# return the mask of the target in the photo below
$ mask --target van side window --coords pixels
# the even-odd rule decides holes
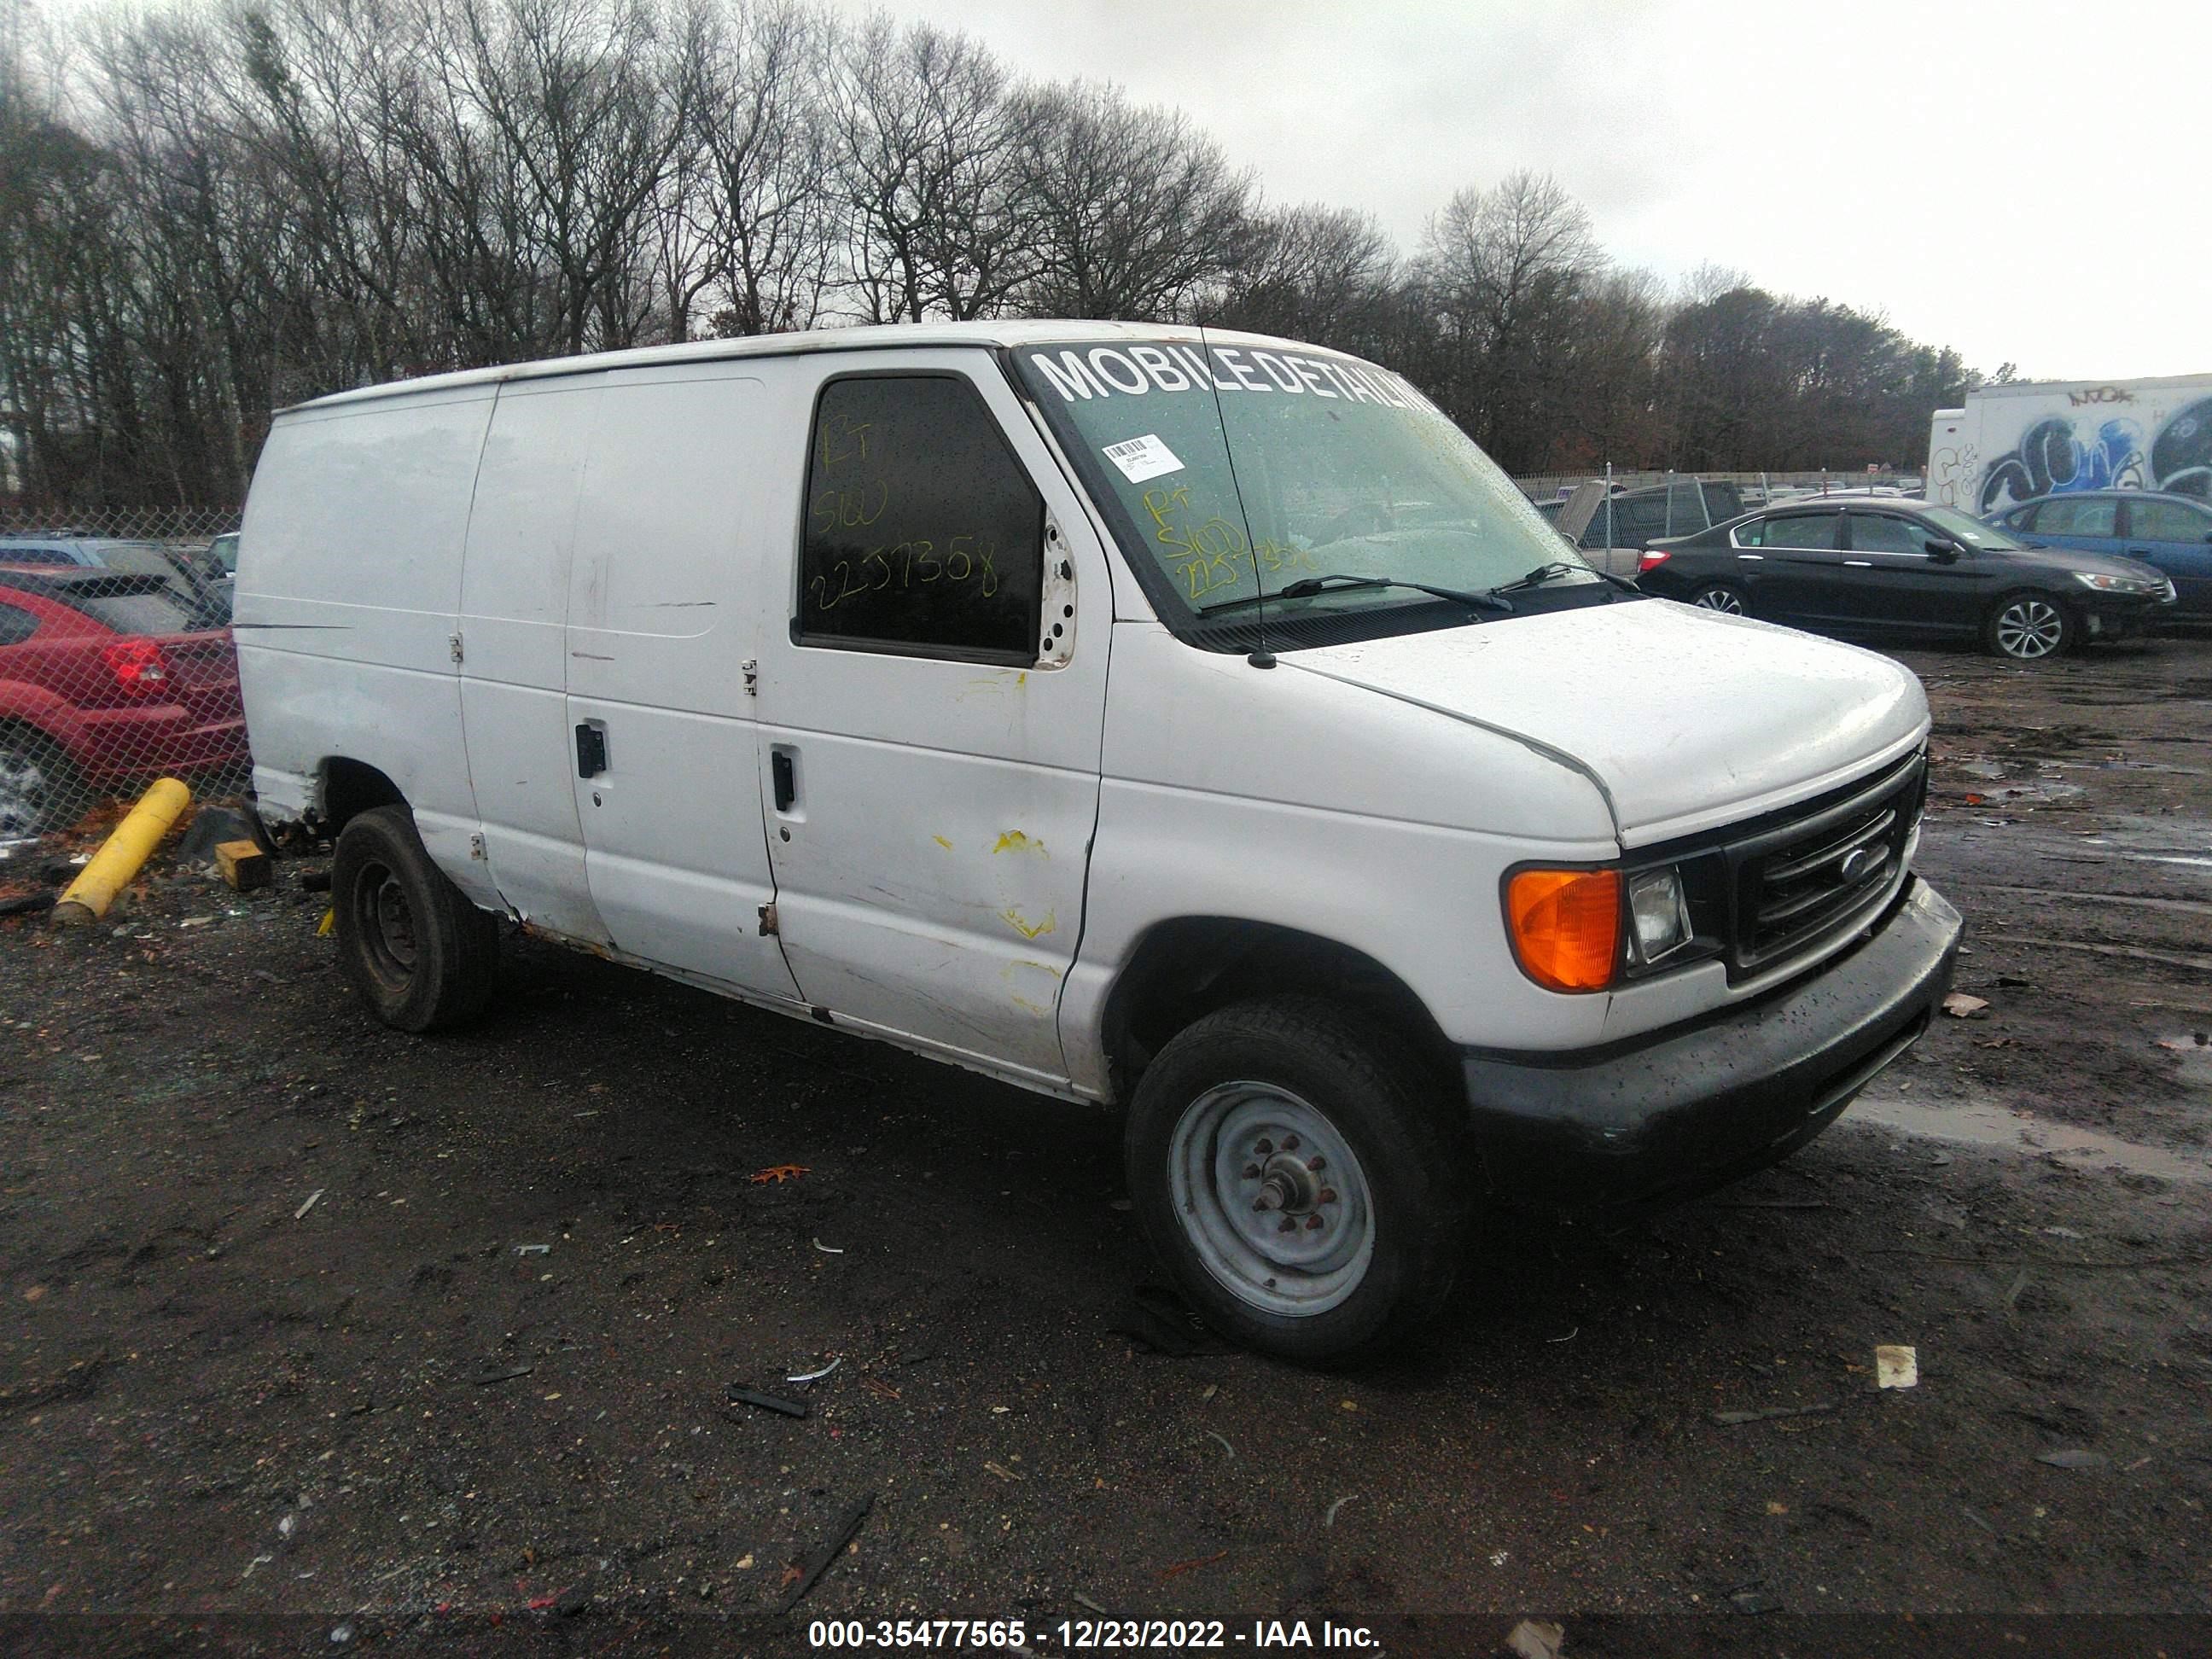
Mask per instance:
[[[0,646],[17,644],[29,639],[39,630],[39,618],[33,613],[13,605],[0,603]]]
[[[1043,548],[1043,503],[976,391],[966,380],[948,375],[864,376],[834,380],[823,388],[816,412],[809,465],[795,638],[800,642],[1026,664],[1037,659]]]

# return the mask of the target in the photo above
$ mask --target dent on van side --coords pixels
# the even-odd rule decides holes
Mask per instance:
[[[672,347],[436,377],[327,398],[280,415],[257,470],[240,543],[235,623],[261,811],[331,838],[339,962],[377,1018],[423,1033],[466,1022],[495,993],[501,920],[772,1011],[826,1022],[1048,1095],[1121,1104],[1135,1217],[1194,1308],[1233,1338],[1290,1359],[1329,1360],[1416,1331],[1449,1295],[1476,1209],[1616,1210],[1673,1200],[1796,1151],[1920,1032],[1949,981],[1960,919],[1911,869],[1924,787],[1925,701],[1910,673],[1872,653],[1650,599],[1583,563],[1419,390],[1383,368],[1290,340],[1129,325],[1048,322],[896,327]]]

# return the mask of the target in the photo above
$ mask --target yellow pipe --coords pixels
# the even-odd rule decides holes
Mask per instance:
[[[57,902],[54,913],[57,923],[82,926],[104,916],[117,893],[135,877],[190,803],[191,792],[181,781],[166,777],[155,781]]]

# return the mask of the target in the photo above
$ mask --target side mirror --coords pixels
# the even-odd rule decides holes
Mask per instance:
[[[1929,538],[1925,544],[1927,552],[1934,562],[1947,564],[1955,562],[1961,556],[1964,550],[1960,544],[1947,538]]]

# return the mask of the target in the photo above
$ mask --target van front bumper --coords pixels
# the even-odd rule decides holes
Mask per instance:
[[[1496,1204],[1561,1215],[1653,1208],[1690,1198],[1787,1157],[1823,1131],[1869,1080],[1923,1033],[1952,981],[1961,927],[1960,914],[1931,888],[1914,877],[1866,938],[1810,975],[1747,1006],[1601,1049],[1544,1054],[1462,1050],[1470,1128]]]

